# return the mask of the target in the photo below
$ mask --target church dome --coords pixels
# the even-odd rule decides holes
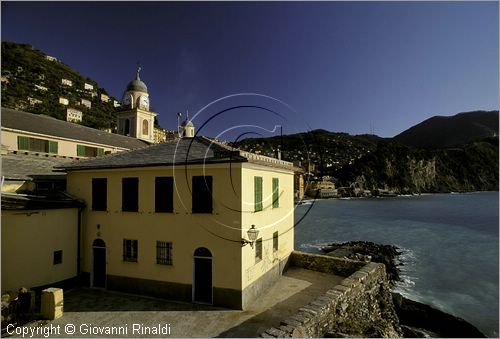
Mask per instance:
[[[136,78],[129,83],[126,88],[126,92],[135,91],[143,92],[148,93],[147,87],[145,83],[140,79],[139,74],[141,70],[141,67],[138,67],[136,73]]]
[[[127,85],[126,90],[127,91],[139,91],[148,93],[147,92],[147,87],[145,83],[139,79],[134,79]]]
[[[186,120],[182,122],[181,125],[183,127],[194,127],[193,123],[190,120]]]

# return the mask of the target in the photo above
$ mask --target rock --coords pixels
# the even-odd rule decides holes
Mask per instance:
[[[403,334],[404,338],[428,338],[429,336],[425,333],[419,329],[414,328],[409,326],[403,325],[401,325],[402,331],[403,329]]]
[[[400,279],[399,275],[400,271],[396,263],[396,259],[401,253],[396,246],[390,245],[384,245],[363,241],[352,241],[338,244],[334,243],[321,248],[323,249],[321,250],[331,256],[350,259],[367,262],[371,261],[385,264],[389,282],[393,285]]]
[[[401,325],[414,331],[419,331],[425,335],[436,337],[473,338],[485,338],[487,337],[474,326],[463,319],[433,308],[431,306],[408,299],[397,293],[392,293],[394,306]],[[408,333],[410,337],[415,337],[413,333]]]

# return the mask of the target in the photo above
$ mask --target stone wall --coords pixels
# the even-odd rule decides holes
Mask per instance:
[[[394,308],[384,265],[377,263],[368,263],[298,252],[294,252],[291,257],[291,264],[308,269],[339,275],[349,274],[342,282],[300,309],[295,315],[283,320],[278,328],[271,328],[262,333],[260,337],[322,337],[326,336],[343,337],[347,336],[366,337],[402,337],[402,332]]]
[[[324,255],[313,254],[299,251],[293,251],[290,257],[290,264],[293,266],[315,271],[337,275],[343,277],[347,277],[359,270],[367,263],[354,260],[335,257]]]

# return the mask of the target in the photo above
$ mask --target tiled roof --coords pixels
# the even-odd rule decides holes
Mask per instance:
[[[75,208],[84,207],[85,205],[84,201],[75,198],[63,192],[57,192],[48,196],[44,196],[12,193],[2,193],[1,206],[2,210],[28,210],[32,212],[26,214],[28,215],[41,213],[35,210],[46,209]]]
[[[140,149],[116,153],[103,157],[76,161],[59,167],[62,169],[69,170],[98,169],[103,168],[140,167],[151,166],[171,165],[198,164],[209,163],[232,162],[246,162],[247,159],[239,155],[239,151],[233,151],[230,149],[211,142],[208,138],[201,137],[183,138],[176,141],[170,141]]]
[[[135,149],[147,146],[146,142],[135,138],[109,133],[77,124],[68,122],[44,115],[34,114],[1,107],[1,127],[8,128],[58,137],[89,142],[116,147],[128,149]]]
[[[117,153],[100,158],[96,158],[77,161],[64,165],[58,167],[65,171],[109,168],[138,167],[170,165],[182,165],[239,162],[249,162],[271,167],[294,170],[293,164],[273,158],[266,157],[236,149],[205,137],[197,137],[193,138],[184,138],[155,145],[145,148]]]
[[[19,154],[7,154],[1,156],[1,172],[5,179],[24,180],[28,180],[34,177],[32,176],[53,175],[64,176],[66,173],[57,172],[53,172],[53,166],[62,166],[73,161],[73,159],[54,157],[50,157]]]

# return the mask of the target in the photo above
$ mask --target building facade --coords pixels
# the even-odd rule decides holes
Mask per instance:
[[[80,125],[60,120],[47,116],[18,111],[6,108],[1,108],[1,128],[2,144],[9,152],[20,153],[30,153],[51,156],[60,156],[78,158],[96,157],[136,148],[146,147],[148,143],[139,139],[108,133]]]
[[[89,286],[150,295],[170,299],[211,304],[239,309],[244,309],[279,278],[294,247],[294,168],[292,163],[235,149],[208,138],[196,136],[194,124],[187,115],[176,139],[153,145],[155,113],[149,110],[149,97],[146,86],[139,78],[139,68],[136,78],[126,88],[123,105],[118,117],[118,134],[112,134],[45,116],[2,108],[2,150],[7,153],[2,162],[2,174],[11,173],[2,189],[2,289],[17,289],[21,286],[32,288],[83,277]],[[24,176],[17,176],[23,169],[27,171]]]
[[[144,149],[78,163],[66,165],[68,192],[83,199],[87,207],[83,210],[82,270],[88,278],[90,286],[147,294],[165,298],[207,303],[239,309],[243,309],[279,277],[293,248],[293,168],[291,163],[230,149],[206,138],[198,137],[160,144]],[[254,242],[250,241],[248,232],[253,227],[259,232]]]
[[[2,291],[17,291],[22,285],[31,289],[74,279],[78,276],[78,248],[80,211],[83,206],[81,201],[62,193],[54,193],[64,191],[65,187],[65,174],[52,172],[53,166],[70,163],[73,159],[19,154],[8,154],[2,153],[1,246],[1,283]]]

